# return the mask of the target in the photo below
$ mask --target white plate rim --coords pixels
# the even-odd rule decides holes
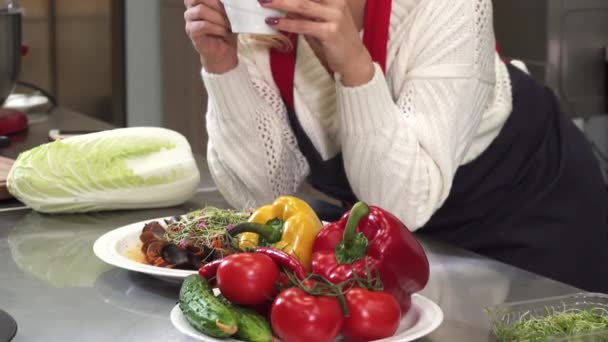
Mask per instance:
[[[93,251],[96,256],[103,261],[113,266],[132,271],[159,277],[175,279],[183,279],[192,274],[196,274],[197,271],[170,269],[140,263],[130,259],[118,253],[116,246],[121,239],[141,231],[146,223],[168,219],[173,216],[166,216],[153,219],[144,220],[119,227],[112,230],[104,234],[97,239],[93,246]]]
[[[416,293],[412,295],[412,305],[417,305],[424,308],[429,308],[424,313],[431,315],[436,319],[431,320],[430,324],[421,329],[416,333],[412,333],[404,339],[400,338],[397,336],[390,337],[380,340],[376,340],[376,342],[399,342],[414,341],[423,337],[431,333],[437,329],[442,323],[444,319],[444,314],[442,310],[439,305],[430,299],[420,294]]]
[[[428,325],[421,328],[415,333],[410,334],[406,336],[394,336],[379,340],[374,341],[377,342],[407,342],[416,340],[425,336],[433,332],[440,326],[444,319],[444,315],[442,310],[436,303],[424,296],[419,294],[412,294],[412,305],[415,305],[420,308],[424,313],[429,315],[434,318]],[[200,341],[212,342],[211,341],[241,342],[240,340],[232,339],[218,339],[196,332],[192,332],[193,328],[185,329],[182,322],[187,322],[181,311],[178,304],[171,309],[170,318],[172,324],[177,330],[185,335]],[[417,326],[414,324],[409,330]]]
[[[181,270],[165,268],[143,264],[130,259],[118,253],[116,247],[118,242],[122,239],[130,235],[141,231],[146,223],[168,219],[174,216],[165,216],[132,223],[116,228],[104,234],[97,239],[93,246],[93,252],[99,259],[113,266],[127,270],[147,274],[153,276],[171,280],[183,280],[189,275],[197,273],[197,271]]]

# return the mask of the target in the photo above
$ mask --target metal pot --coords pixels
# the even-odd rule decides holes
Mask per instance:
[[[20,68],[21,56],[21,18],[22,12],[18,9],[9,7],[5,9],[0,8],[0,105],[2,105],[8,96],[13,90],[17,79]]]

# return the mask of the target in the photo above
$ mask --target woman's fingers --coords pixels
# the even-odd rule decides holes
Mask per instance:
[[[206,21],[222,26],[226,27],[230,27],[229,21],[225,15],[211,8],[204,4],[199,4],[189,8],[185,11],[184,16],[186,22],[197,21]]]
[[[232,34],[227,27],[213,23],[212,22],[199,20],[200,21],[191,21],[186,24],[186,31],[192,40],[193,39],[209,35],[218,36],[227,38]]]
[[[198,5],[205,5],[213,9],[222,13],[222,14],[226,14],[225,13],[222,3],[218,0],[184,0],[185,7],[188,9],[192,7],[194,7]]]
[[[284,18],[267,18],[266,23],[276,29],[282,31],[306,35],[314,37],[322,41],[325,41],[338,34],[338,25],[335,23],[329,22],[319,22],[312,20],[308,20]]]
[[[308,18],[312,18],[319,19],[323,21],[331,21],[336,19],[341,14],[337,8],[331,7],[319,2],[311,0],[259,0],[260,4],[264,7],[270,8],[282,11],[287,13],[298,14]]]

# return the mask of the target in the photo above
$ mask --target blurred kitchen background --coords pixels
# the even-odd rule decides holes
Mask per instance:
[[[184,31],[183,15],[184,9],[183,0],[20,0],[25,12],[23,18],[23,42],[31,48],[28,55],[23,58],[19,80],[39,86],[55,96],[60,106],[103,120],[118,126],[136,126],[147,125],[168,127],[186,134],[196,153],[204,154],[206,138],[203,116],[205,111],[206,97],[198,72],[199,62]]]
[[[183,0],[20,0],[25,11],[23,41],[31,47],[29,55],[22,59],[21,80],[38,85],[56,96],[60,105],[120,126],[161,125],[178,130],[187,136],[196,152],[204,155],[206,138],[203,116],[205,111],[206,96],[199,75],[199,61],[184,32],[183,13]],[[596,147],[596,153],[607,170],[608,140],[608,22],[608,0],[494,0],[495,26],[502,54],[506,57],[523,60],[533,75],[546,83],[558,93],[564,109],[588,135]]]

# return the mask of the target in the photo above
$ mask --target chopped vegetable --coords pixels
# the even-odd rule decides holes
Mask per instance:
[[[210,207],[205,208],[191,212],[171,224],[167,227],[166,240],[180,246],[190,245],[200,248],[204,246],[219,250],[233,247],[233,238],[227,232],[234,226],[247,221],[250,214],[233,210]]]
[[[497,324],[495,331],[498,341],[524,341],[535,342],[548,341],[559,336],[569,336],[588,333],[600,329],[604,329],[608,328],[608,310],[605,308],[593,308],[584,310],[578,309],[568,309],[560,311],[547,307],[545,316],[533,316],[529,313],[521,316],[514,324],[501,323]]]

